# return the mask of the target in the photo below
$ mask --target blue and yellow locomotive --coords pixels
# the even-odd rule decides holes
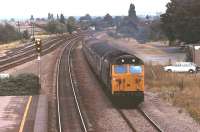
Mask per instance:
[[[83,51],[86,58],[88,62],[99,79],[103,82],[106,87],[106,89],[112,97],[113,98],[123,100],[123,99],[127,99],[129,100],[127,101],[140,103],[140,102],[144,101],[144,63],[142,60],[135,56],[125,52],[117,49],[111,46],[106,42],[95,39],[88,39],[83,45]]]

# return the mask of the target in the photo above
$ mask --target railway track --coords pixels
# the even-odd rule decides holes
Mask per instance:
[[[159,127],[153,120],[149,120],[136,109],[121,109],[115,105],[113,104],[111,107],[115,109],[115,113],[114,111],[112,112],[117,114],[119,119],[125,124],[123,127],[125,131],[128,131],[139,132],[144,130],[146,132],[163,132],[163,130],[159,128]],[[86,93],[90,91],[90,89],[85,88],[91,86],[93,89],[95,86],[96,84],[92,85],[94,84],[90,82],[88,82],[90,84],[86,84],[84,88],[84,84],[81,83],[87,82],[87,79],[82,79],[85,81],[80,81],[83,77],[88,78],[95,78],[93,77],[89,77],[89,74],[88,77],[84,76],[81,77],[76,80],[79,84],[77,85],[79,86],[83,89],[82,90],[78,90],[78,93],[82,96],[80,97],[84,100],[84,96],[86,96],[85,98],[89,98],[93,97],[89,94],[82,93],[84,92],[82,91],[88,90]],[[101,117],[100,117],[96,115],[90,115],[90,108],[85,108],[87,109],[87,113],[89,116],[90,121],[92,121],[92,126],[94,129],[95,130],[99,131],[103,129],[96,124],[98,124]],[[75,71],[77,72],[76,76],[84,74],[80,72],[87,72],[86,68],[82,70]],[[75,60],[77,61],[74,66],[77,66],[79,63],[82,58],[79,58],[80,60]],[[58,110],[59,112],[61,102],[60,104],[58,101]],[[62,129],[63,127],[61,126],[59,132],[63,132],[61,131],[66,129]],[[76,67],[75,69],[81,69],[81,66],[78,66],[79,68]],[[63,97],[59,97],[59,95],[57,95],[58,97],[56,98],[61,98],[62,101]],[[59,113],[61,119],[63,116],[64,115],[60,114]],[[62,122],[60,118],[60,120],[60,124],[63,125]],[[111,128],[108,130],[117,130]],[[94,91],[92,92],[97,93],[94,88]],[[81,51],[77,50],[76,50],[77,53]],[[66,78],[63,76],[59,78]],[[63,81],[68,82],[70,81],[63,80]],[[93,103],[93,105],[91,104],[92,106],[96,107]],[[84,65],[82,62],[80,65]],[[59,82],[58,80],[58,76],[57,78],[57,82]],[[65,111],[69,113],[71,111]],[[113,122],[115,122],[115,119],[113,119]],[[68,65],[70,65],[68,61],[68,64],[66,63]],[[65,109],[70,109],[69,107]],[[66,55],[68,53],[67,51]],[[68,69],[68,68],[69,67],[65,68]],[[91,110],[94,111],[94,109]],[[90,128],[88,127],[87,127],[88,129]],[[81,47],[77,48],[78,49]],[[68,60],[69,62],[69,57]],[[90,66],[89,69],[91,68]],[[87,73],[90,74],[92,73]],[[57,88],[59,87],[58,85]],[[59,93],[61,92],[56,92]],[[102,119],[103,121],[103,116]],[[106,126],[105,124],[104,127]],[[141,126],[136,126],[139,125]]]
[[[121,116],[127,124],[130,129],[134,132],[137,132],[133,125],[127,117],[123,112],[122,110],[118,109],[117,110]]]
[[[17,51],[7,58],[1,59],[0,64],[0,72],[4,71],[5,70],[9,69],[22,64],[32,60],[36,58],[37,56],[34,45],[28,47],[26,47],[21,50]],[[63,38],[65,37],[55,39],[55,38],[47,42],[43,45],[43,51],[41,55],[43,56],[43,55],[47,54],[52,51],[58,47],[66,41],[66,39],[72,39],[76,37],[78,35],[73,35],[75,36],[71,36],[68,38]]]
[[[161,129],[158,124],[149,117],[147,113],[140,108],[136,108],[138,109],[133,109],[133,111],[137,111],[137,114],[141,114],[142,116],[143,117],[144,117],[146,121],[148,121],[149,124],[153,127],[155,131],[162,132],[163,132],[165,131]],[[117,110],[121,116],[127,124],[129,127],[133,132],[137,132],[138,131],[134,126],[134,125],[131,120],[133,120],[130,118],[134,118],[134,115],[132,116],[131,117],[126,114],[126,110],[118,109],[117,107]]]
[[[151,119],[145,111],[140,108],[138,108],[137,111],[141,113],[142,116],[143,114],[143,118],[144,116],[146,120],[159,132],[164,132],[164,130],[162,130],[156,122]]]
[[[57,89],[57,104],[58,130],[59,132],[70,131],[82,131],[87,132],[87,124],[84,119],[81,109],[78,96],[77,95],[74,85],[74,82],[72,76],[71,54],[71,53],[75,43],[79,40],[75,39],[68,42],[62,52],[58,62],[57,65],[57,83],[56,81]]]
[[[0,65],[1,65],[14,61],[24,57],[24,56],[28,56],[36,53],[34,45],[33,45],[30,47],[26,48],[26,50],[22,49],[24,50],[19,50],[18,52],[11,54],[13,55],[4,59],[1,59],[0,61]],[[44,43],[43,48],[44,50],[47,49],[59,41],[61,40],[56,39],[54,40],[52,40],[46,43]]]
[[[4,56],[1,56],[0,58],[0,62],[3,62],[4,60],[8,60],[8,59],[13,57],[17,55],[31,50],[34,49],[34,45],[33,42],[28,42],[28,43],[21,47],[19,47],[7,52],[6,54],[8,55]],[[52,38],[44,39],[43,42],[45,44],[51,43],[51,41],[54,41],[59,39],[54,37]]]
[[[7,59],[7,60],[3,62],[5,63],[0,64],[0,72],[6,70],[17,66],[23,64],[36,58],[37,58],[37,55],[35,51],[31,52],[25,53],[15,56],[17,57],[12,57],[11,59]],[[57,47],[56,44],[61,44],[61,41],[54,43],[53,46],[48,47],[48,48],[43,50],[42,56],[50,52],[56,48]]]

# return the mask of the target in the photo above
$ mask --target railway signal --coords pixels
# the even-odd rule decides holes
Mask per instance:
[[[42,50],[42,43],[41,39],[35,39],[35,45],[36,51],[40,54]]]
[[[38,62],[38,72],[39,82],[41,85],[41,63],[40,59],[41,61],[40,55],[41,57],[42,47],[42,43],[41,39],[35,39],[34,37],[34,42],[36,50],[38,54],[38,60],[37,58]]]

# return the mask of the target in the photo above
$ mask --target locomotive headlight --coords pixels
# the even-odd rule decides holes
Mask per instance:
[[[135,62],[135,59],[132,59],[132,62]]]
[[[123,58],[122,60],[121,60],[123,64],[125,61]]]

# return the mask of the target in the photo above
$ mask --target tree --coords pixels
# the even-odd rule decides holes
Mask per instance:
[[[34,17],[35,16],[31,15],[30,20],[33,21],[34,21]]]
[[[23,38],[25,39],[29,39],[30,36],[28,30],[24,30],[23,33]]]
[[[163,32],[162,27],[161,29],[161,24],[160,19],[153,19],[155,20],[151,21],[152,22],[148,24],[149,26],[150,33],[149,38],[151,40],[155,41],[162,40],[166,39],[166,37],[164,33]]]
[[[85,14],[87,15],[80,17],[79,21],[86,21],[91,22],[92,20],[91,16],[89,14]]]
[[[52,21],[48,22],[48,23],[46,27],[46,30],[51,33],[62,33],[67,32],[67,29],[65,24],[61,23],[58,21]]]
[[[52,33],[56,33],[56,25],[55,21],[52,21],[48,22],[46,29],[48,32]]]
[[[113,20],[112,16],[108,13],[107,13],[104,18],[104,21],[112,21]]]
[[[114,21],[112,17],[108,12],[104,17],[104,22],[106,22],[106,26],[109,27],[114,25]]]
[[[162,27],[163,30],[170,41],[171,42],[175,40],[179,40],[186,43],[191,43],[193,44],[199,42],[200,40],[199,33],[200,35],[200,1],[198,0],[170,0],[172,1],[167,4],[167,8],[166,13],[161,15]]]
[[[74,17],[70,16],[67,21],[67,26],[68,32],[71,34],[76,28],[76,24],[75,26],[76,22],[76,19]]]
[[[52,14],[48,13],[48,20],[51,20],[51,15]]]
[[[136,19],[137,18],[135,9],[135,5],[134,4],[130,4],[130,7],[128,12],[128,16],[133,19]]]
[[[79,23],[81,27],[81,29],[85,30],[89,28],[92,24],[92,19],[90,15],[89,14],[85,14],[87,15],[80,17],[79,22]]]
[[[4,25],[0,24],[0,42],[7,42],[16,40],[20,39],[20,35],[22,35],[20,33],[16,31],[14,27],[7,23]]]
[[[57,13],[57,19],[59,22],[60,18],[59,15]]]
[[[48,14],[48,20],[50,21],[54,20],[54,18],[53,14],[49,13]]]
[[[61,14],[60,17],[60,23],[66,24],[65,23],[65,18],[63,14]]]

